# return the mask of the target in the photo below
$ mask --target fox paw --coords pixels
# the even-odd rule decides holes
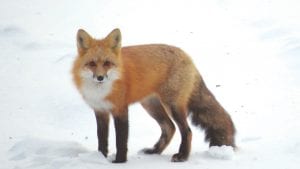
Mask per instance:
[[[146,149],[142,149],[141,152],[145,154],[160,154],[160,153],[157,149],[153,148],[144,148]]]
[[[124,159],[116,159],[111,162],[113,163],[124,163],[128,160]]]
[[[174,154],[172,157],[171,161],[174,162],[182,162],[187,161],[188,158],[187,155],[185,155],[181,153],[176,153],[178,154]]]

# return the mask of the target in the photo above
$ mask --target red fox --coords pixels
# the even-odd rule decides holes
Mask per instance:
[[[108,137],[109,113],[113,116],[116,134],[116,145],[117,149],[115,163],[127,162],[128,120],[128,106],[133,103],[140,102],[145,109],[158,123],[161,129],[161,136],[155,145],[151,148],[144,149],[143,152],[147,154],[160,154],[164,150],[171,140],[175,131],[175,127],[172,120],[176,123],[181,134],[181,143],[179,148],[179,152],[173,155],[171,161],[176,162],[187,161],[191,148],[192,133],[186,118],[191,115],[192,123],[204,129],[206,135],[205,140],[209,142],[209,146],[217,146],[226,145],[235,147],[234,137],[235,133],[235,128],[230,116],[218,102],[206,86],[200,74],[197,70],[190,57],[182,50],[176,47],[162,44],[155,44],[121,47],[121,33],[119,29],[115,29],[103,39],[94,39],[85,31],[80,29],[77,34],[77,41],[78,55],[74,63],[72,71],[75,84],[86,103],[94,110],[97,122],[98,149],[106,158],[108,153]]]

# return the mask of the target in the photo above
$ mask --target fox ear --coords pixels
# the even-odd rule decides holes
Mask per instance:
[[[108,34],[106,38],[105,38],[108,43],[109,47],[115,52],[118,53],[121,47],[121,38],[122,40],[120,29],[116,28],[118,29],[114,29],[110,34]]]
[[[92,38],[87,32],[82,29],[79,29],[77,33],[77,46],[79,51],[83,51],[89,48],[90,48]]]

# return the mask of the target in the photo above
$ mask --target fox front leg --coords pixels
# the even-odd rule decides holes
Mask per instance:
[[[123,110],[122,115],[116,116],[114,116],[114,120],[116,135],[116,145],[117,149],[116,158],[113,162],[114,163],[122,163],[127,161],[127,151],[128,133],[128,110],[126,107],[126,110]]]
[[[95,113],[97,123],[97,127],[98,145],[98,151],[99,151],[106,157],[107,157],[108,151],[108,142],[109,124],[109,115],[108,113],[96,112]]]

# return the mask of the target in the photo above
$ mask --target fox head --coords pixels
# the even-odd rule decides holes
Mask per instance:
[[[92,38],[85,30],[79,29],[77,35],[77,41],[78,55],[75,61],[73,69],[73,74],[75,74],[75,82],[81,78],[87,80],[91,80],[98,83],[104,83],[107,81],[111,81],[117,79],[119,74],[121,61],[121,33],[119,29],[115,29],[104,38],[99,40]]]

